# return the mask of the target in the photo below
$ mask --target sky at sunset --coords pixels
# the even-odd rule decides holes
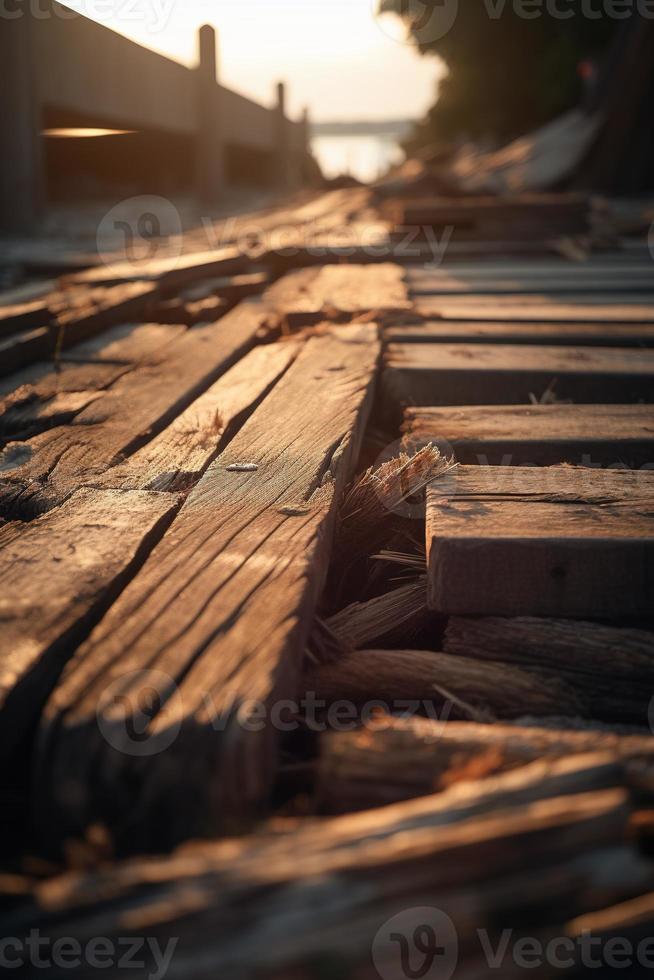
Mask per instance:
[[[440,66],[435,59],[421,58],[405,40],[403,26],[392,17],[376,18],[377,0],[68,0],[65,4],[147,46],[190,65],[195,61],[197,27],[211,22],[220,32],[220,77],[224,84],[262,102],[271,102],[274,82],[282,77],[288,82],[290,114],[296,115],[306,103],[315,120],[365,118],[420,117],[433,101]]]

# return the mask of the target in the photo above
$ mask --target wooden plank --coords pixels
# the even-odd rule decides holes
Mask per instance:
[[[99,482],[104,486],[125,489],[142,489],[176,491],[187,490],[196,483],[210,462],[215,458],[238,427],[268,393],[294,360],[300,350],[297,343],[288,341],[259,347],[251,351],[198,398],[165,429],[123,463],[110,468]]]
[[[654,304],[644,303],[642,296],[637,295],[630,301],[632,295],[581,293],[576,295],[522,295],[502,296],[490,294],[462,298],[416,297],[414,303],[415,312],[426,318],[439,318],[448,320],[533,322],[654,323]]]
[[[70,665],[43,715],[38,766],[39,797],[58,815],[46,832],[52,839],[63,827],[75,833],[97,812],[111,828],[119,847],[156,847],[195,834],[212,833],[261,803],[271,783],[277,732],[269,717],[278,700],[295,694],[305,645],[325,577],[337,504],[356,457],[371,400],[379,346],[375,324],[342,327],[308,341],[289,370],[195,487],[172,527],[136,577],[117,600]],[[159,689],[161,713],[152,712],[146,737],[165,741],[169,751],[148,757],[146,771],[125,740],[111,695],[116,682],[136,713],[143,682]],[[136,772],[145,794],[136,824],[134,803],[122,795]],[[265,724],[243,725],[251,699],[261,703],[266,715]],[[179,794],[188,795],[189,806],[178,807]],[[172,727],[177,733],[173,745],[167,740]],[[94,757],[93,773],[88,773],[88,760]]]
[[[40,327],[35,329],[12,335],[0,340],[0,376],[12,373],[19,370],[33,362],[49,356],[52,350],[52,336],[49,327]]]
[[[114,327],[100,336],[73,347],[64,353],[57,367],[50,363],[39,362],[0,381],[0,440],[11,438],[25,439],[46,429],[70,421],[74,415],[99,396],[100,392],[139,364],[156,363],[166,345],[183,335],[183,327],[143,324]]]
[[[29,517],[59,503],[74,489],[97,479],[110,467],[137,450],[166,426],[228,368],[254,345],[257,332],[269,315],[268,308],[254,300],[247,300],[216,323],[198,326],[188,331],[162,351],[156,362],[142,365],[120,378],[105,391],[102,398],[95,400],[75,416],[70,425],[56,427],[27,440],[8,444],[0,456],[0,512],[7,516]]]
[[[640,261],[619,251],[608,254],[588,255],[581,263],[564,259],[531,259],[524,261],[514,259],[490,260],[483,262],[469,262],[461,261],[451,268],[433,264],[409,265],[406,271],[409,288],[425,292],[438,285],[442,278],[453,276],[460,281],[474,281],[480,278],[497,281],[513,278],[519,281],[526,279],[557,279],[572,281],[580,277],[600,280],[606,277],[624,280],[654,278],[654,271],[650,261]]]
[[[557,399],[586,403],[626,403],[651,400],[654,389],[654,352],[649,350],[474,344],[390,344],[386,352],[383,382],[387,397],[396,402],[423,406],[527,403],[540,400],[550,390]]]
[[[30,302],[8,305],[0,305],[0,337],[4,337],[17,332],[27,332],[45,326],[50,322],[51,316],[47,303],[42,300],[34,300]]]
[[[410,307],[402,268],[396,264],[388,262],[374,265],[325,265],[317,269],[302,269],[285,276],[266,291],[265,297],[280,313],[291,327],[299,327],[325,320],[349,320],[366,313],[384,314],[395,311],[408,311]]]
[[[453,272],[422,282],[420,286],[410,286],[410,292],[413,297],[472,296],[497,296],[521,294],[554,294],[558,296],[568,293],[580,293],[591,292],[601,294],[644,293],[643,301],[646,301],[646,295],[654,292],[654,276],[651,270],[647,276],[626,278],[603,275],[592,276],[579,274],[571,280],[564,277],[508,278],[503,279],[478,277],[461,277]]]
[[[432,441],[447,455],[453,454],[462,463],[517,465],[550,465],[562,462],[590,466],[595,465],[637,468],[654,464],[654,407],[647,405],[580,405],[551,404],[543,405],[464,406],[459,408],[408,408],[405,413],[404,438],[407,447],[418,448]]]
[[[60,936],[75,936],[84,943],[97,934],[127,943],[146,923],[154,935],[179,937],[174,962],[199,980],[221,977],[269,976],[277,978],[314,975],[305,965],[328,961],[347,965],[347,975],[371,978],[370,958],[376,935],[392,916],[421,898],[436,906],[456,930],[461,976],[484,976],[483,971],[466,969],[479,954],[477,929],[512,927],[518,914],[522,928],[533,930],[589,907],[598,893],[609,903],[651,887],[651,881],[633,849],[624,843],[630,806],[604,758],[598,754],[545,765],[539,764],[477,784],[367,813],[288,825],[245,839],[199,843],[169,857],[131,860],[36,882],[9,920],[10,935],[25,936],[35,927],[53,943]],[[266,948],[273,909],[276,941]],[[115,965],[106,976],[119,977],[121,970]],[[233,909],[248,907],[246,920]]]
[[[456,656],[472,656],[479,660],[514,664],[525,669],[547,669],[563,679],[574,678],[579,686],[585,683],[588,687],[588,699],[620,698],[626,686],[640,683],[642,690],[632,700],[641,706],[641,722],[644,727],[649,696],[647,689],[649,677],[654,669],[654,631],[614,626],[600,623],[530,617],[505,618],[501,617],[452,617],[447,626],[444,645],[445,651]]]
[[[50,315],[43,326],[17,334],[11,334],[5,339],[0,341],[0,375],[15,372],[36,361],[50,357],[54,352],[78,343],[122,321],[142,318],[156,294],[156,286],[137,282],[107,290],[71,290],[53,297],[50,302]]]
[[[611,627],[573,620],[504,619],[450,617],[444,653],[431,650],[362,649],[342,655],[311,670],[306,678],[307,690],[328,706],[346,701],[360,710],[362,722],[367,718],[364,707],[375,706],[389,713],[421,711],[441,725],[473,715],[488,721],[498,718],[556,717],[559,725],[567,718],[647,726],[653,669],[654,632],[644,630]],[[489,639],[479,639],[479,655],[474,646],[488,623]]]
[[[39,710],[76,644],[98,620],[173,517],[181,498],[170,494],[81,489],[74,493],[61,507],[25,526],[6,526],[0,529],[0,734],[0,759],[5,765],[35,724]]]
[[[183,298],[189,302],[196,302],[214,295],[233,303],[252,295],[262,292],[269,283],[269,277],[266,271],[257,271],[245,274],[233,276],[223,276],[208,278],[185,288],[182,293]]]
[[[343,812],[383,805],[430,794],[469,779],[480,779],[543,759],[568,757],[576,754],[595,751],[610,754],[623,765],[627,783],[642,792],[644,783],[654,785],[654,741],[650,735],[624,735],[592,728],[578,731],[559,728],[453,721],[451,717],[441,720],[417,716],[401,718],[386,716],[372,721],[360,730],[329,732],[321,737],[317,781],[317,792],[323,808],[331,812]]]
[[[386,327],[384,332],[385,340],[390,343],[470,343],[527,344],[551,346],[642,347],[654,347],[654,324],[596,323],[533,323],[492,321],[488,322],[476,321],[443,320]]]
[[[140,261],[127,260],[99,266],[65,277],[64,284],[79,285],[109,286],[145,280],[158,283],[164,290],[183,287],[197,280],[213,276],[227,276],[239,274],[246,271],[251,260],[237,249],[232,247],[180,255],[174,254],[150,260]]]
[[[448,614],[606,618],[651,615],[654,590],[654,472],[599,470],[576,467],[485,467],[461,465],[428,487],[427,497],[428,603],[433,610]]]

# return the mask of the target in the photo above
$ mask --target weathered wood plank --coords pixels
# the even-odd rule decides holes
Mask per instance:
[[[559,714],[580,715],[583,706],[575,690],[564,680],[547,675],[547,684],[542,674],[503,662],[483,662],[471,656],[462,657],[431,651],[408,649],[365,649],[348,653],[331,662],[320,664],[306,676],[306,688],[319,702],[329,706],[338,702],[362,708],[367,705],[390,713],[407,711],[407,702],[437,718],[461,717],[459,706],[463,704],[494,717],[519,718],[527,712],[536,717],[545,717]]]
[[[185,288],[182,292],[182,297],[189,302],[197,302],[212,296],[216,296],[229,302],[234,303],[263,291],[269,282],[269,277],[266,271],[256,271],[240,275],[212,277],[201,281]]]
[[[268,308],[251,299],[242,304],[216,323],[198,326],[186,332],[160,352],[156,363],[147,363],[122,376],[95,400],[75,416],[70,425],[56,427],[22,442],[9,443],[0,456],[0,511],[7,516],[29,516],[54,506],[79,486],[96,480],[110,467],[137,450],[168,424],[254,344],[257,332],[268,316]]]
[[[165,429],[123,463],[110,468],[99,482],[103,486],[125,489],[141,489],[179,491],[186,490],[195,483],[244,419],[252,412],[294,360],[299,350],[298,343],[288,342],[266,345],[253,349],[198,398]]]
[[[654,347],[654,324],[596,323],[530,323],[493,321],[487,322],[476,321],[444,320],[387,327],[384,332],[385,340],[391,343],[445,343],[526,344],[554,346],[632,347]]]
[[[411,306],[404,280],[404,270],[393,262],[373,265],[325,265],[318,269],[302,269],[285,276],[267,290],[265,294],[266,298],[280,313],[291,327],[299,327],[325,320],[348,320],[365,313],[383,314],[409,310]]]
[[[432,441],[447,455],[453,455],[462,463],[517,465],[550,465],[563,462],[589,466],[595,465],[637,468],[654,464],[654,407],[649,405],[582,405],[551,404],[545,405],[468,406],[441,408],[408,408],[405,413],[404,438],[407,447],[418,448]]]
[[[92,290],[84,289],[70,290],[53,295],[49,302],[50,313],[41,326],[31,330],[9,335],[6,339],[0,341],[0,376],[16,371],[38,360],[50,357],[54,352],[78,343],[122,321],[143,319],[148,305],[156,295],[156,287],[148,283],[137,282],[111,289]]]
[[[11,335],[0,340],[0,376],[14,372],[40,359],[48,357],[53,348],[51,330],[46,326]]]
[[[654,390],[654,351],[646,350],[595,348],[572,348],[536,346],[467,344],[390,344],[386,351],[383,383],[388,398],[405,405],[455,405],[528,403],[534,400],[540,401],[548,391],[553,391],[556,398],[588,403],[629,403],[641,400],[650,401]]]
[[[263,799],[271,781],[277,731],[269,716],[279,699],[294,695],[314,608],[324,583],[337,502],[355,459],[370,404],[379,349],[375,324],[342,327],[308,341],[293,365],[195,487],[167,535],[71,662],[43,716],[37,781],[41,800],[57,817],[45,833],[52,838],[54,827],[80,833],[94,814],[102,813],[121,848],[163,846],[194,833],[212,833]],[[148,716],[147,737],[168,750],[145,760],[134,755],[110,694],[120,685],[128,715],[140,716],[139,700],[143,686],[159,690],[158,708]],[[253,698],[267,715],[264,724],[245,725]],[[129,788],[136,773],[143,792],[138,805]],[[89,758],[105,760],[87,771]],[[172,727],[177,734],[172,745],[167,739]],[[178,807],[180,791],[189,805]]]
[[[648,709],[651,696],[650,689],[654,673],[654,633],[644,629],[620,628],[598,623],[528,617],[505,618],[497,617],[451,617],[446,631],[444,645],[445,651],[456,656],[470,656],[487,661],[499,661],[528,670],[545,670],[576,687],[587,706],[586,715],[595,712],[597,717],[629,720],[644,727],[648,724]]]
[[[460,262],[452,266],[415,265],[407,267],[407,281],[410,289],[425,292],[452,276],[459,282],[474,282],[480,279],[496,283],[511,279],[519,283],[525,280],[547,280],[554,279],[567,282],[573,282],[581,277],[600,281],[607,278],[625,282],[648,279],[654,282],[654,271],[650,263],[618,252],[604,255],[590,255],[583,261],[530,259],[526,261],[510,259],[481,262]]]
[[[312,976],[312,965],[336,954],[338,963],[367,968],[376,934],[396,912],[405,911],[419,897],[452,919],[461,949],[460,970],[480,955],[469,948],[479,928],[514,928],[517,913],[524,928],[559,922],[562,918],[650,889],[651,877],[632,849],[620,843],[626,836],[629,810],[623,790],[615,787],[616,777],[600,754],[532,767],[475,785],[367,813],[318,821],[295,822],[254,838],[193,845],[166,859],[131,861],[35,884],[31,897],[8,920],[9,935],[24,936],[35,926],[53,942],[59,936],[76,936],[82,943],[99,934],[113,939],[142,935],[144,921],[154,935],[179,937],[167,974],[174,977]],[[273,916],[276,942],[266,946]],[[117,977],[121,971],[115,966],[106,975]]]
[[[463,780],[480,779],[542,759],[567,757],[581,753],[597,751],[612,755],[624,768],[626,781],[642,793],[643,783],[654,787],[654,739],[649,735],[625,735],[594,729],[577,731],[566,729],[453,721],[446,718],[439,720],[417,716],[401,718],[389,716],[375,718],[360,730],[329,732],[321,738],[317,782],[317,791],[322,807],[330,812],[344,812],[392,803],[441,791]]]
[[[396,219],[403,225],[423,227],[454,226],[456,238],[495,239],[502,237],[531,240],[551,238],[563,235],[577,235],[587,233],[590,208],[588,200],[579,195],[563,194],[524,195],[509,198],[486,196],[475,196],[459,198],[436,197],[398,202]]]
[[[414,285],[409,283],[411,297],[484,296],[498,296],[522,294],[553,294],[559,296],[570,293],[622,294],[643,294],[643,302],[647,301],[648,295],[654,292],[654,276],[651,270],[647,275],[626,278],[604,274],[584,275],[580,270],[574,278],[559,276],[488,278],[481,276],[460,276],[454,270],[437,274]]]
[[[52,363],[40,362],[9,376],[0,383],[0,439],[15,438],[25,439],[45,429],[71,420],[74,415],[97,397],[101,391],[139,364],[156,363],[166,346],[184,333],[183,327],[152,324],[116,326],[95,338],[70,348],[56,367]]]
[[[45,326],[50,322],[51,314],[45,301],[40,299],[33,301],[0,306],[0,338],[18,332],[27,332]]]
[[[489,294],[472,297],[416,297],[414,304],[415,312],[426,318],[439,318],[449,320],[519,322],[654,323],[654,304],[644,302],[641,296],[582,293],[571,296],[566,294],[501,296]]]
[[[0,760],[5,763],[33,726],[42,704],[76,645],[97,621],[173,517],[181,498],[171,494],[81,489],[58,509],[26,525],[6,525],[0,532]]]
[[[621,471],[562,466],[545,467],[459,466],[427,489],[428,602],[432,609],[446,614],[512,615],[604,618],[651,615],[654,592],[654,473],[647,471]]]
[[[230,276],[245,272],[250,262],[249,258],[234,247],[225,248],[179,255],[171,255],[144,261],[133,261],[127,260],[99,266],[68,276],[63,280],[65,284],[107,286],[123,284],[139,280],[146,280],[159,283],[163,289],[180,288],[199,279],[203,279],[211,276]]]

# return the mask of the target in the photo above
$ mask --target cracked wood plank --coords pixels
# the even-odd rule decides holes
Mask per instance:
[[[405,413],[404,438],[407,447],[417,448],[431,442],[439,446],[446,455],[453,454],[462,463],[517,465],[550,465],[563,462],[589,466],[595,465],[637,468],[654,462],[654,407],[650,405],[584,405],[550,404],[546,405],[470,406],[438,408],[408,408]]]
[[[375,324],[341,327],[307,341],[294,364],[198,483],[167,534],[68,667],[43,716],[37,769],[40,801],[57,816],[45,833],[80,833],[97,817],[111,827],[119,848],[168,846],[172,841],[225,828],[264,800],[273,778],[277,731],[269,716],[281,699],[297,694],[303,651],[326,574],[337,504],[353,467],[372,399],[379,348]],[[135,755],[129,734],[134,718],[147,746],[165,750],[146,757]],[[140,699],[154,688],[157,695],[143,730]],[[255,701],[266,715],[263,725],[249,717]],[[117,691],[128,714],[115,713]],[[133,793],[135,772],[140,791]]]
[[[404,279],[404,269],[392,262],[373,265],[325,265],[318,269],[302,269],[285,276],[266,291],[266,298],[286,320],[290,327],[300,327],[326,320],[336,321],[349,320],[366,313],[373,313],[377,319],[391,312],[406,311],[411,308]]]
[[[101,480],[100,485],[126,489],[142,489],[176,491],[186,490],[194,485],[237,428],[269,392],[298,354],[299,344],[290,341],[258,347],[248,353],[184,411],[165,429],[123,463],[109,469]]]
[[[179,937],[168,973],[173,978],[299,977],[316,976],[312,964],[335,961],[347,965],[347,975],[370,978],[370,952],[379,929],[418,895],[450,917],[458,937],[459,965],[466,976],[481,976],[477,929],[513,929],[517,918],[530,935],[547,923],[557,936],[556,923],[588,907],[599,893],[605,902],[651,888],[651,872],[627,840],[630,807],[615,767],[600,753],[537,764],[484,781],[366,813],[284,824],[252,838],[190,845],[167,858],[133,860],[38,882],[8,920],[7,934],[24,937],[36,926],[52,942],[61,936],[75,936],[84,944],[91,936],[126,937],[142,935],[144,923],[158,935]],[[270,946],[271,915],[274,920],[275,942]],[[543,895],[556,895],[558,901],[544,904]],[[106,975],[118,978],[122,970],[116,967]],[[393,954],[383,961],[391,968]]]
[[[62,667],[86,633],[94,625],[174,516],[180,497],[154,493],[80,489],[59,508],[26,525],[6,525],[0,531],[0,758],[5,764],[31,728]]]
[[[65,348],[78,343],[122,321],[140,319],[156,295],[156,287],[148,283],[135,282],[130,284],[109,289],[90,290],[86,289],[69,290],[53,294],[49,301],[49,316],[43,320],[45,325],[0,339],[0,374],[4,375],[19,370],[36,361],[44,359]]]
[[[321,809],[334,813],[385,805],[444,790],[463,780],[481,779],[543,759],[563,758],[588,752],[600,752],[610,754],[624,767],[626,783],[651,797],[654,780],[654,740],[650,734],[629,735],[593,728],[578,731],[564,728],[523,726],[519,724],[460,722],[450,718],[400,717],[383,716],[359,730],[328,732],[321,737],[317,777]]]
[[[179,326],[163,326],[156,324],[131,324],[112,328],[101,335],[70,348],[56,367],[52,363],[40,362],[14,374],[0,383],[0,439],[26,439],[46,429],[69,421],[113,382],[140,364],[156,362],[165,346],[184,334],[184,328]]]
[[[429,486],[427,493],[428,604],[433,610],[450,615],[511,615],[593,618],[650,617],[654,598],[654,475],[651,471],[601,470],[563,465],[548,467],[470,466],[460,465]]]
[[[585,403],[626,403],[651,400],[654,389],[654,351],[626,349],[470,344],[390,344],[386,351],[383,383],[388,398],[405,405],[459,405],[528,403],[534,400],[540,401],[553,391],[555,398]]]
[[[145,444],[254,345],[257,332],[267,318],[268,309],[251,299],[241,304],[225,317],[215,323],[193,327],[162,350],[156,360],[138,367],[120,378],[73,418],[70,424],[53,428],[26,441],[9,443],[0,455],[0,511],[7,517],[29,517],[59,503],[78,486],[96,481],[107,469]]]
[[[387,327],[383,338],[389,343],[442,343],[523,344],[553,346],[633,347],[654,347],[654,324],[596,323],[527,323],[494,321],[488,322],[452,320],[443,320]]]

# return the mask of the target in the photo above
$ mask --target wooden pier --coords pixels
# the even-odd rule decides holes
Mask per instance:
[[[386,924],[403,913],[409,943],[424,907],[436,908],[456,930],[458,977],[493,977],[477,934],[572,941],[571,976],[587,976],[576,943],[582,934],[639,941],[654,934],[654,455],[654,264],[645,243],[592,249],[577,200],[526,201],[510,213],[533,248],[520,259],[518,242],[496,238],[507,216],[487,203],[442,266],[397,253],[397,236],[369,191],[336,191],[313,204],[314,249],[306,246],[306,214],[279,213],[279,225],[297,228],[297,248],[249,258],[234,248],[70,275],[42,298],[5,307],[0,317],[0,737],[5,855],[0,883],[8,936],[25,937],[36,927],[51,940],[153,936],[177,939],[168,978],[400,978]],[[431,225],[460,220],[457,202],[412,203],[412,220]],[[345,255],[332,235],[369,223],[377,229],[374,248],[356,244]],[[571,223],[587,254],[560,244]],[[143,976],[114,966],[105,977]],[[502,978],[526,973],[507,960]],[[559,976],[549,962],[529,974]]]

